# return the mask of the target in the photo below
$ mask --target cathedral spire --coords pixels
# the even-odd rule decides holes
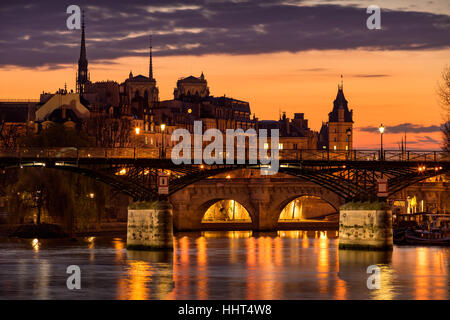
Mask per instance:
[[[85,36],[85,26],[84,9],[82,12],[82,30],[81,43],[80,56],[80,60],[87,60],[86,57],[86,53]]]
[[[149,40],[149,79],[153,79],[153,72],[152,55],[152,36],[150,33]]]
[[[89,81],[88,66],[88,62],[86,54],[85,33],[85,24],[84,11],[83,9],[82,18],[82,30],[80,50],[80,56],[78,62],[77,88],[77,92],[82,93],[84,92],[84,88],[85,86]]]

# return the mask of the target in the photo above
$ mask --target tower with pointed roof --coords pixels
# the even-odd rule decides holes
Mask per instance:
[[[152,47],[152,36],[150,33],[149,38],[149,63],[148,76],[142,75],[141,74],[134,76],[131,70],[128,77],[121,85],[121,103],[123,107],[123,113],[128,114],[135,118],[144,120],[144,131],[148,131],[150,127],[150,120],[153,108],[157,107],[159,100],[159,92],[153,72]]]
[[[88,71],[88,62],[86,54],[85,33],[85,25],[84,12],[83,10],[82,21],[82,30],[81,41],[80,56],[78,62],[78,70],[76,82],[76,89],[78,93],[82,93],[85,91],[85,87],[90,81]]]
[[[349,110],[348,106],[348,102],[344,96],[342,74],[341,77],[341,82],[338,86],[338,90],[336,98],[333,103],[333,110],[329,113],[328,126],[328,148],[331,150],[343,151],[341,150],[352,150],[353,146],[353,110]]]
[[[152,36],[150,33],[150,40],[149,38],[150,43],[149,50],[150,48],[149,55],[149,79],[154,79],[153,76],[153,71],[152,54]]]

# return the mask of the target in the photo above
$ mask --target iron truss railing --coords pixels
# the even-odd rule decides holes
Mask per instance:
[[[445,151],[407,150],[409,151],[393,150],[353,150],[348,151],[342,150],[314,150],[292,149],[282,149],[278,150],[279,156],[279,160],[304,160],[327,161],[410,161],[415,162],[419,161],[450,162],[450,153]],[[172,159],[172,148],[134,148],[130,147],[116,148],[86,148],[65,147],[63,148],[32,148],[0,149],[0,158],[21,158],[25,159],[29,158],[76,159]],[[246,148],[245,155],[240,159],[249,160],[250,149]],[[222,152],[219,156],[224,159],[229,156],[229,152]],[[195,157],[193,148],[189,155],[192,160]],[[238,159],[236,149],[232,158]],[[271,150],[267,148],[266,152],[270,154]],[[251,149],[257,153],[258,149]]]
[[[175,165],[170,158],[171,149],[162,150],[157,148],[22,148],[15,150],[0,150],[0,167],[4,170],[12,168],[35,167],[44,167],[69,171],[88,176],[105,183],[137,200],[146,200],[158,197],[156,184],[158,173],[163,172],[169,174],[170,194],[198,181],[220,174],[243,168],[260,169],[263,165],[248,163],[250,152],[246,151],[242,164],[185,164]],[[376,196],[377,180],[383,177],[388,179],[389,196],[412,184],[450,171],[450,156],[449,152],[431,151],[400,151],[386,150],[382,153],[378,150],[331,151],[327,150],[285,150],[279,150],[279,172],[313,182],[333,192],[347,200],[372,198]]]

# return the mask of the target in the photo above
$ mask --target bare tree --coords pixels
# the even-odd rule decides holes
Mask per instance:
[[[124,118],[116,118],[110,117],[105,114],[100,114],[102,115],[97,115],[90,119],[90,133],[95,139],[96,145],[99,147],[111,148],[114,147],[125,147],[130,146],[131,142],[131,120]]]
[[[9,149],[15,149],[17,146],[18,139],[20,135],[19,125],[15,124],[7,123],[4,121],[0,120],[0,144],[2,148]]]
[[[442,75],[442,79],[438,86],[438,94],[439,100],[443,110],[443,117],[444,123],[442,128],[443,134],[443,151],[450,151],[450,67],[448,66],[443,69]]]

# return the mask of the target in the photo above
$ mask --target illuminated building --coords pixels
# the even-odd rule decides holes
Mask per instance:
[[[329,115],[329,119],[327,123],[323,123],[319,135],[318,149],[339,150],[352,150],[353,146],[353,110],[349,110],[348,106],[348,102],[345,98],[343,90],[343,82],[338,87],[338,92],[336,98],[333,103],[333,108]]]

